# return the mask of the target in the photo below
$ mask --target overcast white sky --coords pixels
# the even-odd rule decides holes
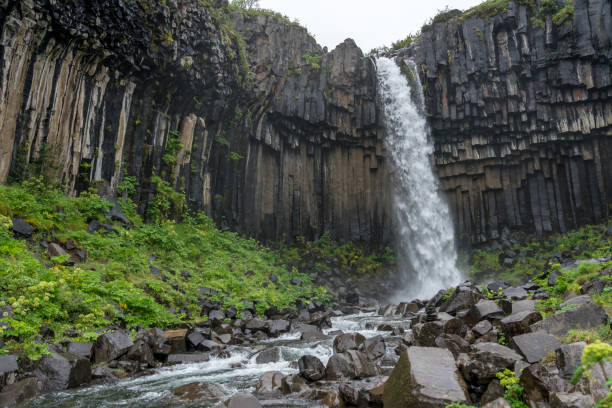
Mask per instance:
[[[327,46],[330,50],[347,38],[353,38],[366,54],[373,48],[382,45],[390,46],[393,41],[404,38],[410,33],[416,32],[426,21],[447,5],[452,8],[465,9],[473,7],[484,0],[260,0],[260,7],[275,10],[293,19],[298,19],[302,25],[306,26],[322,46]]]

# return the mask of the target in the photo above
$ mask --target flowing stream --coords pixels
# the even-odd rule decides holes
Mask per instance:
[[[384,114],[386,135],[385,142],[393,164],[395,229],[398,266],[403,274],[402,286],[396,295],[399,299],[422,298],[433,296],[438,290],[458,284],[461,280],[462,275],[456,266],[457,255],[455,247],[453,226],[448,207],[440,193],[437,180],[430,162],[433,147],[424,113],[424,103],[423,92],[415,66],[409,67],[408,75],[412,77],[414,93],[408,80],[394,60],[387,58],[378,58],[376,62],[378,74],[380,95]]]
[[[26,405],[27,408],[114,408],[118,407],[135,408],[181,408],[210,407],[216,404],[199,401],[191,403],[178,400],[172,393],[173,388],[196,382],[213,383],[221,386],[227,393],[228,397],[239,392],[253,393],[261,375],[269,371],[279,371],[285,374],[298,374],[296,361],[303,355],[315,355],[326,365],[333,352],[333,335],[327,340],[306,342],[299,340],[301,333],[290,333],[275,339],[263,341],[254,348],[249,347],[233,346],[228,349],[230,356],[226,358],[212,358],[208,362],[175,366],[158,369],[154,374],[138,378],[125,380],[114,383],[87,387],[44,395]],[[366,328],[378,326],[382,321],[402,325],[402,321],[387,317],[382,317],[372,313],[361,314],[332,318],[332,328],[326,331],[360,332],[367,338],[380,335],[390,337],[391,332],[382,332]],[[271,400],[260,398],[264,407],[320,407],[320,401],[301,400],[294,395],[281,395]],[[281,362],[262,364],[256,364],[256,350],[263,350],[275,346],[281,347]]]

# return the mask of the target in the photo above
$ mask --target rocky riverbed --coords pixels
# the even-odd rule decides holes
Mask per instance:
[[[533,282],[515,288],[503,282],[491,282],[486,291],[471,282],[465,282],[452,290],[442,291],[427,301],[416,300],[398,305],[368,305],[357,296],[352,296],[353,304],[346,303],[332,310],[314,302],[310,305],[300,304],[296,311],[269,311],[264,320],[244,312],[240,320],[230,311],[209,310],[209,321],[199,327],[166,331],[154,329],[141,330],[133,339],[120,330],[110,330],[98,338],[95,344],[65,342],[55,347],[54,354],[45,357],[31,367],[18,367],[13,356],[0,357],[3,387],[0,397],[1,406],[10,406],[32,397],[25,407],[200,407],[205,406],[256,407],[346,407],[441,407],[457,402],[491,408],[511,406],[503,397],[505,391],[496,374],[508,370],[514,372],[524,390],[524,398],[531,407],[592,407],[607,394],[606,379],[612,375],[612,362],[605,361],[593,367],[591,376],[572,386],[569,380],[578,366],[586,342],[562,343],[569,330],[594,328],[609,324],[606,310],[595,304],[591,296],[604,290],[605,285],[583,285],[585,292],[568,295],[560,312],[545,318],[535,310],[537,299],[546,299],[550,294]],[[595,280],[610,274],[610,269],[603,269]],[[550,274],[549,279],[557,279],[559,274]]]

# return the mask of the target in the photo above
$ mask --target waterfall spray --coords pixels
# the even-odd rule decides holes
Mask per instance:
[[[415,66],[410,67],[416,84],[415,93],[416,104],[411,95],[411,88],[407,79],[393,60],[386,58],[377,58],[377,66],[380,92],[384,116],[386,135],[385,142],[392,164],[395,190],[393,200],[398,268],[402,274],[401,287],[396,295],[397,299],[422,298],[432,296],[439,290],[460,283],[462,275],[456,266],[457,255],[454,240],[454,231],[448,207],[440,195],[438,183],[429,159],[433,151],[432,143],[428,139],[429,131],[424,114],[424,101],[422,89]]]

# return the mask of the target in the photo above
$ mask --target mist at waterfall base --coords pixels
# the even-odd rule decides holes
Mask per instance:
[[[438,291],[459,284],[462,279],[462,274],[456,267],[457,255],[454,239],[454,231],[447,203],[442,198],[439,190],[438,183],[430,162],[433,147],[429,139],[428,126],[423,112],[424,103],[423,92],[415,66],[411,67],[414,80],[414,99],[410,84],[398,65],[392,59],[379,57],[376,61],[386,134],[385,145],[392,163],[392,174],[394,187],[393,198],[396,255],[398,269],[400,273],[400,286],[394,296],[394,301],[408,300],[416,298],[425,299],[435,295]]]

